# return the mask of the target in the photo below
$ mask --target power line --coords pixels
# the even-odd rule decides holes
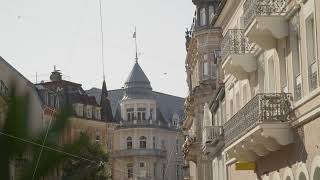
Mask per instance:
[[[49,124],[47,128],[46,134],[42,144],[42,146],[37,160],[36,167],[35,167],[33,175],[32,180],[34,180],[35,176],[38,166],[40,160],[42,155],[43,149],[43,145],[45,144],[48,134],[51,124],[52,119],[50,119]]]
[[[43,144],[39,144],[32,141],[17,137],[0,131],[0,134],[10,138],[15,139],[21,141],[25,143],[31,144],[42,148],[45,149],[53,151],[70,156],[74,158],[75,158],[92,163],[94,163],[100,165],[104,164],[103,162],[99,161],[93,160],[86,158],[73,154],[57,149],[47,146],[46,146]],[[127,172],[123,170],[115,168],[112,168],[115,170],[119,172],[125,173],[126,174]],[[131,174],[137,177],[141,177],[141,178],[143,177],[137,174],[133,173]]]
[[[103,23],[102,8],[102,0],[99,0],[99,5],[100,13],[99,11],[100,19],[100,25],[101,41],[101,60],[102,64],[103,76],[103,80],[105,80],[105,73],[104,58],[104,40],[103,27]]]

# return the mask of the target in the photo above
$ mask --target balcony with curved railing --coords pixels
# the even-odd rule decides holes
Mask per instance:
[[[244,24],[246,33],[245,34],[249,37],[250,41],[254,41],[261,47],[268,49],[272,48],[274,46],[273,43],[272,38],[280,39],[286,37],[288,34],[288,23],[285,17],[286,14],[289,10],[288,5],[291,0],[246,0],[243,7],[244,11],[243,17],[244,19]]]
[[[166,158],[167,154],[167,151],[162,149],[124,149],[120,150],[116,150],[112,152],[112,157],[115,158],[121,158],[134,157],[138,157],[140,156],[149,157]]]
[[[176,126],[174,126],[170,124],[163,121],[155,120],[133,120],[129,121],[125,120],[121,120],[120,123],[117,128],[135,128],[139,127],[148,128],[155,128],[153,127],[161,128],[174,129],[172,130],[179,128]]]
[[[257,49],[255,45],[249,42],[248,38],[244,35],[244,33],[242,29],[229,29],[224,36],[221,43],[221,52],[222,62],[223,60],[222,66],[226,71],[235,72],[247,72],[247,73],[255,71],[257,68],[257,63],[255,58],[254,55],[255,50]]]
[[[290,100],[291,96],[289,94],[281,93],[266,93],[264,94],[258,94],[253,98],[230,119],[224,124],[225,149],[230,157],[234,157],[241,161],[253,161],[260,157],[268,154],[279,149],[283,146],[287,145],[293,142],[292,131],[289,121],[290,105]]]

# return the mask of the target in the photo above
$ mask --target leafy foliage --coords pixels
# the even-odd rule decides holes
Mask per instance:
[[[10,172],[9,165],[11,160],[19,158],[26,154],[28,155],[26,164],[23,167],[21,177],[18,179],[24,180],[39,179],[48,175],[53,170],[61,167],[61,165],[66,164],[67,173],[63,180],[73,180],[78,174],[77,179],[89,180],[93,179],[97,180],[106,179],[104,164],[108,161],[108,156],[102,151],[100,146],[96,144],[92,145],[87,135],[83,134],[74,142],[70,144],[62,144],[59,140],[68,124],[71,110],[69,107],[62,108],[61,110],[51,122],[47,128],[36,136],[31,137],[28,127],[30,120],[28,119],[29,105],[29,97],[27,94],[20,96],[17,95],[15,87],[13,87],[8,102],[8,109],[5,122],[0,130],[0,145],[1,149],[0,158],[0,179],[10,179]]]

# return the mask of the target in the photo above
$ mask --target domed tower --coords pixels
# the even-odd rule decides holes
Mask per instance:
[[[137,123],[142,124],[155,123],[156,117],[156,101],[152,91],[152,88],[149,80],[141,68],[138,62],[136,61],[125,83],[124,90],[124,94],[123,98],[120,103],[121,111],[121,115],[122,123],[137,124]]]

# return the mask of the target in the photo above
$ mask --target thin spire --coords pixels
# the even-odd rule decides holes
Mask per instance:
[[[100,17],[100,25],[101,41],[101,58],[102,66],[103,76],[103,80],[105,80],[105,72],[104,57],[104,40],[103,27],[103,23],[102,8],[102,2],[103,1],[99,0],[100,14],[99,13]]]
[[[135,40],[135,60],[137,64],[138,62],[138,52],[137,41],[137,37],[136,28],[135,26],[135,31],[133,35],[133,37]]]

